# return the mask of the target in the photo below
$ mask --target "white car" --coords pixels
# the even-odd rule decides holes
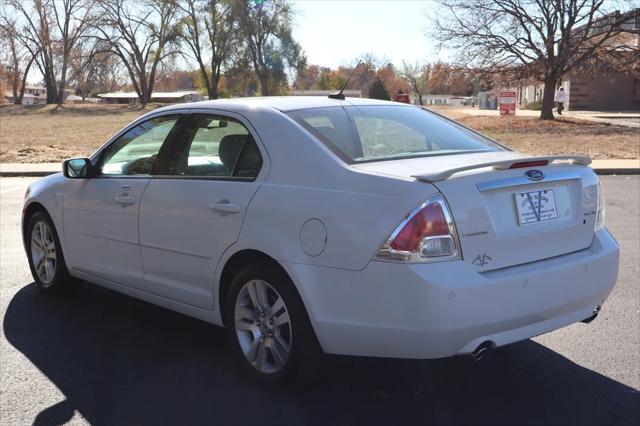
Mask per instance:
[[[513,151],[438,114],[404,104],[362,99],[333,99],[317,97],[278,97],[211,101],[171,106],[148,113],[119,132],[90,158],[64,161],[63,172],[35,182],[27,191],[23,216],[24,243],[35,282],[44,291],[61,290],[76,277],[227,328],[245,365],[264,381],[282,381],[301,369],[314,369],[310,355],[319,353],[424,359],[478,353],[595,317],[614,286],[618,275],[619,245],[604,227],[603,191],[585,156],[530,157]]]

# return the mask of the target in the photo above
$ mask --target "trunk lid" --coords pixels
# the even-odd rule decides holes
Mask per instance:
[[[432,183],[446,198],[456,226],[464,261],[478,271],[488,271],[522,264],[581,250],[590,246],[593,238],[597,207],[597,177],[590,168],[584,166],[591,161],[584,157],[529,157],[513,152],[460,155],[441,158],[437,157],[379,163],[371,163],[355,166],[360,169],[405,178],[411,177]],[[516,162],[549,160],[550,165],[508,169]],[[565,162],[556,164],[557,159]]]

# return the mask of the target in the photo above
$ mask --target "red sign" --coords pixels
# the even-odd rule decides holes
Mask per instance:
[[[395,95],[395,101],[409,104],[410,102],[410,98],[409,94],[401,93],[399,93]]]
[[[510,91],[503,91],[505,92],[500,92],[499,97],[499,103],[500,115],[505,116],[516,115],[516,92]]]

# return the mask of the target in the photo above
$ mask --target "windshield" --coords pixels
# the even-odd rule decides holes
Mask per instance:
[[[294,119],[313,134],[344,160],[350,163],[451,154],[504,150],[501,146],[482,136],[438,115],[419,108],[388,105],[390,106],[353,106],[318,108],[313,108],[294,111],[287,113]]]

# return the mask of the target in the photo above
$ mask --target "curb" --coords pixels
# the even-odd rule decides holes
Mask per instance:
[[[612,168],[601,168],[597,169],[593,169],[596,174],[601,175],[636,175],[640,174],[640,168],[624,168],[620,169]]]
[[[17,171],[0,171],[0,177],[43,177],[51,175],[60,172],[56,171],[25,171],[21,172]]]

